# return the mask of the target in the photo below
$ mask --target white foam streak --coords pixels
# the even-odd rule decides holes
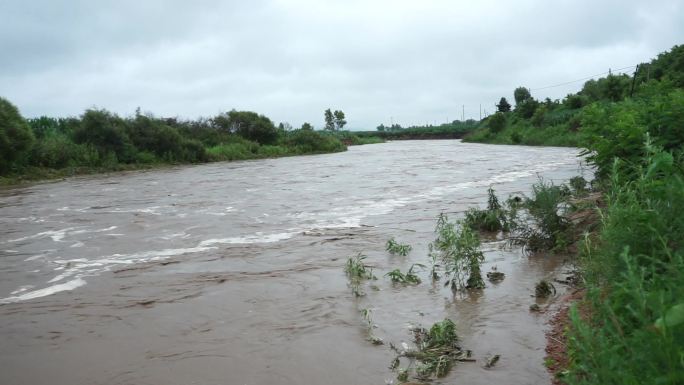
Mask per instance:
[[[86,284],[86,281],[81,278],[76,278],[76,279],[60,284],[50,286],[45,288],[24,293],[24,294],[7,297],[0,300],[0,304],[5,304],[18,302],[42,297],[54,294],[60,292],[73,290]]]

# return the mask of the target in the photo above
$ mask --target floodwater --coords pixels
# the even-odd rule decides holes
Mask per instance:
[[[495,265],[507,278],[477,293],[455,295],[440,283],[433,284],[424,271],[422,285],[394,287],[384,273],[396,268],[406,271],[413,262],[428,264],[427,250],[439,212],[446,212],[455,220],[467,207],[486,204],[486,190],[491,184],[500,196],[527,191],[540,176],[560,183],[582,172],[576,149],[480,145],[450,141],[407,141],[352,147],[346,153],[169,168],[160,170],[71,178],[63,181],[0,190],[0,384],[63,385],[124,384],[384,384],[397,376],[388,367],[395,355],[388,347],[369,344],[360,309],[372,309],[375,335],[398,346],[411,343],[410,325],[427,326],[448,317],[456,323],[464,348],[472,350],[476,363],[458,363],[450,375],[437,382],[468,384],[542,384],[551,382],[543,364],[547,315],[529,312],[535,282],[562,274],[565,268],[563,258],[544,256],[527,257],[515,250],[503,250],[496,241],[485,243],[486,257],[483,272]],[[365,288],[366,297],[353,297],[342,268],[347,256],[364,253],[379,279]],[[408,257],[390,256],[383,249],[390,236],[414,247]],[[502,357],[493,369],[483,369],[485,359],[496,353]]]

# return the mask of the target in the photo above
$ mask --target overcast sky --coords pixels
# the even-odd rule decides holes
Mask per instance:
[[[130,116],[138,106],[159,116],[200,117],[234,109],[255,111],[297,127],[306,121],[321,128],[324,108],[341,109],[347,114],[350,129],[374,129],[379,123],[432,124],[461,118],[463,104],[466,118],[479,118],[479,104],[490,113],[501,95],[512,99],[512,90],[519,85],[531,88],[534,97],[560,98],[581,88],[582,82],[540,90],[535,89],[641,63],[684,41],[684,0],[455,1],[287,0],[277,1],[132,1],[0,0],[0,95],[17,105],[25,117],[80,115],[86,108],[99,107]]]

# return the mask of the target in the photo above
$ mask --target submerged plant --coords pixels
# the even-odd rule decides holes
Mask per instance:
[[[358,297],[365,295],[361,288],[361,283],[363,280],[376,279],[372,272],[372,268],[364,263],[364,261],[367,257],[360,253],[353,257],[349,257],[345,265],[345,272],[349,279],[349,283],[353,294]]]
[[[488,190],[488,204],[486,209],[470,208],[466,211],[464,221],[465,224],[475,230],[494,232],[497,231],[508,231],[510,228],[509,219],[506,211],[500,203],[493,189],[490,187]]]
[[[535,297],[538,298],[546,298],[553,294],[557,293],[556,292],[555,286],[549,282],[545,280],[541,280],[540,282],[536,284],[535,289]]]
[[[397,361],[400,357],[405,357],[419,362],[414,368],[414,374],[416,378],[423,380],[429,380],[434,377],[443,377],[447,375],[456,361],[473,361],[470,357],[470,352],[462,349],[459,345],[459,339],[456,332],[456,327],[452,320],[447,319],[436,323],[428,330],[420,327],[413,328],[414,340],[417,349],[407,349],[399,350],[391,344],[391,346],[398,354],[392,365],[395,369],[399,365]],[[408,380],[409,368],[399,370],[398,379],[403,382]]]
[[[481,264],[484,260],[484,256],[480,248],[480,242],[476,233],[469,227],[460,222],[455,223],[449,222],[446,214],[442,213],[438,218],[436,231],[437,237],[431,245],[433,256],[437,255],[444,265],[445,272],[448,277],[445,285],[451,285],[453,291],[466,288],[479,289],[484,288],[484,283],[481,272]]]
[[[425,268],[425,265],[419,264],[413,264],[405,274],[398,269],[393,270],[384,275],[389,277],[393,283],[410,284],[421,284],[421,279],[415,273],[414,269],[417,267],[423,269]]]
[[[380,338],[374,335],[373,330],[375,327],[372,316],[372,310],[367,308],[361,310],[362,315],[365,323],[366,324],[367,340],[371,342],[372,344],[377,345],[381,345],[385,342]]]
[[[392,254],[397,254],[403,256],[407,256],[411,250],[413,248],[408,244],[403,244],[399,243],[393,238],[392,238],[387,241],[386,246],[386,250]]]

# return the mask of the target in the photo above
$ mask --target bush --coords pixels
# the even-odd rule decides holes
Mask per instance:
[[[506,118],[505,114],[501,112],[497,112],[488,118],[488,126],[491,133],[497,133],[502,132],[506,125]]]
[[[322,153],[344,151],[346,147],[337,138],[332,135],[324,135],[316,131],[304,130],[299,129],[289,132],[283,143],[294,148],[297,153]]]
[[[86,111],[82,117],[82,124],[74,131],[74,139],[77,144],[85,143],[93,145],[99,151],[102,158],[111,158],[112,154],[116,157],[115,161],[127,163],[135,161],[135,148],[131,143],[126,133],[126,125],[123,119],[105,110],[96,110],[92,109]]]
[[[0,173],[6,172],[20,163],[24,163],[24,157],[30,149],[34,141],[34,136],[28,124],[23,118],[16,107],[4,98],[0,97]]]

